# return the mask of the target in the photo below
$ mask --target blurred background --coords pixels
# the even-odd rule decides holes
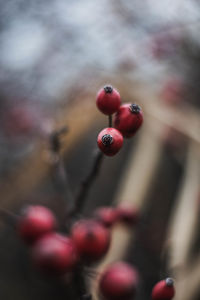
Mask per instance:
[[[122,258],[135,265],[140,272],[141,280],[137,300],[149,299],[153,285],[167,276],[175,277],[177,289],[176,300],[200,300],[200,188],[200,115],[199,111],[200,85],[200,3],[196,0],[146,0],[142,1],[102,0],[84,0],[80,1],[62,0],[46,1],[0,0],[0,207],[18,213],[22,207],[30,203],[42,203],[52,208],[61,219],[64,205],[68,205],[63,196],[56,188],[52,178],[52,157],[49,148],[49,133],[64,126],[68,126],[68,133],[63,139],[62,153],[72,190],[74,195],[91,165],[98,132],[107,125],[107,119],[96,108],[95,100],[98,89],[107,83],[111,84],[119,90],[123,102],[137,102],[144,110],[144,125],[134,138],[126,141],[122,151],[114,158],[105,158],[98,178],[90,191],[84,214],[89,215],[95,207],[126,202],[140,209],[141,219],[137,228],[116,227],[113,234],[113,245],[103,264]],[[75,299],[72,292],[65,282],[53,281],[44,277],[32,266],[27,249],[18,238],[14,229],[2,219],[0,230],[0,298],[8,300],[22,299]]]

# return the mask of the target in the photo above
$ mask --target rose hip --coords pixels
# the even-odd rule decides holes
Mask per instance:
[[[118,210],[114,208],[110,207],[99,207],[94,213],[95,218],[105,226],[107,227],[111,227],[114,223],[115,224],[118,219]]]
[[[78,255],[73,241],[69,238],[60,234],[56,233],[48,233],[42,237],[33,245],[32,250],[32,257],[34,264],[44,272],[53,275],[60,275],[64,274],[73,270],[76,265],[78,261]]]
[[[123,137],[122,135],[117,129],[113,128],[105,128],[100,132],[98,136],[97,141],[98,146],[103,153],[108,156],[114,156],[121,148],[123,144]]]
[[[141,109],[138,105],[128,103],[130,104],[127,104],[121,105],[118,111],[115,116],[114,123],[114,127],[120,131],[123,135],[124,137],[129,138],[133,136],[141,126],[143,122],[143,114]]]
[[[135,294],[138,283],[138,274],[134,267],[133,267],[126,263],[122,262],[117,262],[107,267],[107,268],[103,273],[100,279],[99,286],[100,293],[101,293],[106,300],[122,300],[126,299],[127,300],[132,299],[132,298]]]
[[[28,206],[24,211],[22,216],[20,216],[17,226],[17,229],[20,236],[27,244],[31,244],[34,242],[43,235],[55,229],[56,227],[56,219],[54,215],[51,210],[46,207],[37,205],[33,206]]]
[[[159,281],[154,287],[152,291],[152,300],[170,300],[174,297],[175,293],[174,283],[173,279],[169,278],[167,278],[167,279]]]
[[[119,92],[111,86],[110,85],[106,85],[106,86],[98,91],[96,102],[97,106],[101,112],[107,115],[111,115],[116,112],[119,109],[121,101]]]
[[[131,225],[131,224],[133,225],[137,224],[137,223],[139,219],[139,212],[137,208],[131,206],[126,205],[122,206],[119,206],[117,209],[118,216],[118,220],[124,223],[124,224]]]
[[[97,260],[107,253],[110,243],[111,238],[110,233],[111,232],[100,223],[94,220],[81,220],[74,224],[72,228],[72,238],[77,248],[79,254],[84,258],[89,261]]]

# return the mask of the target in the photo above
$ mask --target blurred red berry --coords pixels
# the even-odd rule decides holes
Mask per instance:
[[[143,114],[141,109],[140,106],[139,106],[135,104],[125,104],[121,106],[120,107],[118,111],[115,116],[114,123],[114,127],[120,131],[123,135],[124,137],[128,138],[133,136],[143,123]]]
[[[77,248],[79,254],[84,258],[89,261],[97,260],[99,259],[104,255],[105,255],[108,250],[110,243],[111,240],[110,231],[101,224],[98,222],[94,220],[81,220],[74,224],[72,228],[72,238]]]
[[[137,208],[136,207],[128,206],[129,205],[125,206],[119,206],[117,209],[118,216],[118,220],[128,225],[134,224],[138,224],[137,223],[139,219],[139,212]]]
[[[38,206],[28,206],[24,211],[22,216],[20,216],[17,226],[17,229],[21,237],[27,244],[31,244],[34,242],[43,235],[55,229],[56,225],[56,220],[54,215],[51,210],[43,206],[36,205]]]
[[[170,151],[176,153],[181,153],[184,148],[186,144],[186,141],[185,136],[173,128],[167,127],[166,126],[165,132],[163,132],[162,138],[164,146]]]
[[[119,109],[121,101],[119,92],[111,86],[110,85],[106,85],[104,88],[100,89],[97,95],[96,103],[99,110],[103,113],[107,115],[110,115],[114,113]]]
[[[78,261],[78,257],[77,253],[76,248],[73,241],[69,238],[60,234],[54,233],[48,233],[42,237],[33,245],[32,250],[32,258],[35,265],[40,268],[43,272],[54,275],[60,275],[64,274],[73,270],[73,267],[75,267]]]
[[[99,207],[94,213],[95,218],[99,221],[105,226],[107,227],[111,227],[118,219],[118,210],[114,209],[116,208],[108,207]]]
[[[33,113],[30,108],[24,105],[25,106],[20,106],[14,107],[8,110],[5,115],[4,124],[3,124],[5,132],[9,137],[20,136],[25,136],[33,132],[36,126],[35,120],[34,122],[35,117]]]
[[[132,298],[135,294],[137,288],[138,282],[138,274],[134,267],[133,267],[126,263],[122,262],[117,262],[107,267],[107,268],[103,273],[100,279],[99,286],[100,293],[101,293],[106,300],[127,300],[132,299]]]
[[[174,54],[176,51],[177,46],[180,44],[181,38],[182,37],[177,34],[175,36],[174,32],[173,34],[167,30],[166,29],[166,33],[158,34],[155,35],[150,42],[150,46],[152,54],[156,59],[161,59],[166,58]]]
[[[105,128],[100,132],[98,136],[97,141],[98,146],[103,153],[108,156],[114,156],[121,148],[123,144],[123,137],[122,135],[117,129],[113,128]]]
[[[161,281],[160,281],[155,285],[152,291],[152,300],[170,300],[174,297],[175,293],[175,291],[173,279],[169,278],[166,279]]]
[[[167,104],[174,105],[181,104],[179,103],[183,100],[185,89],[182,82],[179,78],[172,78],[166,82],[162,88],[161,93],[161,99]]]

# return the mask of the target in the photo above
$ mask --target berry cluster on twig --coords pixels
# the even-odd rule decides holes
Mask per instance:
[[[113,226],[117,223],[121,222],[128,226],[138,224],[139,214],[137,209],[126,205],[117,207],[101,207],[96,209],[91,218],[79,219],[79,215],[82,211],[90,189],[99,171],[104,155],[109,156],[114,156],[119,152],[123,145],[124,138],[131,138],[136,133],[143,123],[143,112],[139,105],[131,103],[125,104],[121,104],[121,98],[119,92],[110,85],[107,85],[98,92],[96,102],[98,109],[104,114],[108,116],[108,127],[103,129],[98,135],[97,140],[98,148],[94,158],[93,164],[86,177],[83,181],[75,198],[71,193],[64,166],[59,152],[61,145],[60,137],[68,131],[64,128],[51,134],[50,139],[50,150],[56,157],[53,166],[53,178],[55,183],[63,191],[72,208],[67,211],[65,220],[67,225],[66,234],[58,232],[58,222],[54,214],[49,208],[39,205],[31,205],[25,208],[22,213],[16,220],[16,224],[17,232],[23,241],[29,246],[32,259],[35,265],[43,272],[49,275],[60,276],[70,273],[72,279],[77,286],[78,295],[79,299],[91,300],[92,296],[88,290],[86,278],[86,269],[103,258],[108,251],[111,243],[111,231]],[[100,275],[98,284],[100,297],[106,300],[113,300],[132,299],[136,292],[139,279],[139,274],[135,267],[123,262],[117,262],[107,267]],[[171,300],[175,293],[172,279],[168,278],[156,284],[152,292],[152,300]]]

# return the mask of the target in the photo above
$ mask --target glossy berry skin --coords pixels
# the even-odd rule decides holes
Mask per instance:
[[[133,207],[126,205],[128,206],[123,205],[125,206],[119,206],[117,209],[118,217],[118,221],[119,221],[125,224],[130,225],[134,225],[138,223],[139,217],[139,212],[137,208]]]
[[[123,137],[122,135],[117,129],[109,127],[102,130],[99,134],[97,139],[97,143],[99,148],[105,155],[109,156],[113,156],[117,153],[118,153],[121,148],[123,144]]]
[[[56,227],[56,222],[57,224],[54,214],[46,207],[37,205],[35,206],[29,206],[24,210],[23,214],[19,219],[17,226],[17,229],[20,236],[27,244],[31,244],[33,243],[39,238],[43,235],[55,229]]]
[[[110,231],[106,228],[100,223],[94,220],[80,220],[72,227],[72,231],[71,235],[74,242],[77,248],[79,255],[83,258],[88,261],[93,261],[97,260],[101,258],[107,253],[110,243],[111,240]]]
[[[35,265],[45,273],[52,275],[62,275],[73,270],[76,265],[78,261],[78,256],[75,245],[71,239],[60,234],[53,232],[54,233],[49,233],[40,238],[32,247],[32,258]]]
[[[174,297],[175,293],[175,291],[173,281],[171,278],[167,278],[166,280],[162,280],[155,285],[152,291],[152,300],[170,300]]]
[[[95,218],[100,222],[106,227],[110,227],[115,224],[118,220],[118,212],[115,208],[109,207],[99,207],[94,213]]]
[[[116,112],[119,109],[121,101],[120,95],[118,91],[111,86],[108,85],[101,89],[100,89],[97,95],[96,102],[98,108],[103,114],[107,115],[111,115]]]
[[[138,105],[128,103],[130,104],[125,104],[121,106],[115,116],[114,121],[114,127],[120,131],[123,135],[124,137],[129,138],[133,136],[141,126],[143,122],[143,114],[141,109]]]
[[[138,275],[137,271],[133,267],[126,263],[122,262],[117,262],[108,267],[107,268],[102,275],[100,279],[99,286],[99,290],[103,297],[107,300],[125,300],[134,299],[132,298],[135,294],[138,283]]]

